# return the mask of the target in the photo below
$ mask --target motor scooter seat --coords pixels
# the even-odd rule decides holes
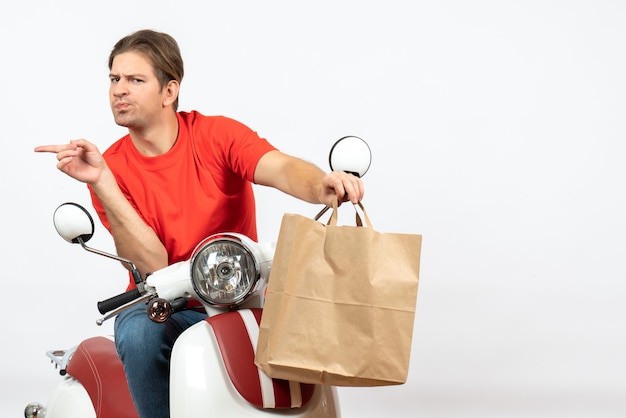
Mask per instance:
[[[234,386],[241,396],[250,403],[260,408],[270,408],[277,409],[298,408],[304,406],[312,397],[315,389],[315,385],[270,378],[254,364],[257,331],[261,320],[262,309],[256,308],[229,312],[209,317],[206,320],[211,326],[215,334],[226,370]]]
[[[119,358],[113,341],[109,338],[101,336],[96,336],[85,340],[80,343],[69,361],[67,372],[81,383],[88,393],[94,406],[97,418],[139,418],[131,398],[121,360]]]

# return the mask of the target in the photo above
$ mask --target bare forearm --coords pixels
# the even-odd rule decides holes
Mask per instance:
[[[294,159],[287,164],[291,165],[288,171],[290,174],[285,177],[285,191],[291,195],[307,202],[317,204],[322,202],[320,201],[322,178],[326,175],[323,171],[314,165],[302,160]]]
[[[270,151],[259,160],[255,173],[255,183],[273,187],[300,199],[312,203],[322,203],[329,206],[336,197],[340,202],[349,200],[356,203],[363,198],[364,190],[362,180],[348,173],[335,171],[330,173],[325,173],[319,168],[312,164],[297,158],[282,153],[278,151]]]
[[[43,145],[35,148],[36,152],[56,153],[58,161],[57,168],[76,180],[89,184],[103,206],[108,220],[110,224],[117,251],[120,256],[131,260],[145,277],[147,272],[152,272],[167,265],[168,259],[166,250],[154,232],[137,213],[122,193],[113,174],[108,167],[102,155],[95,145],[84,139],[71,140],[68,144],[50,145]]]
[[[132,261],[144,277],[147,273],[155,271],[160,268],[167,266],[168,258],[165,248],[152,229],[143,220],[127,200],[117,184],[113,175],[110,171],[106,171],[101,177],[97,183],[91,185],[94,191],[104,208],[112,233],[117,251],[119,255]]]
[[[282,153],[278,151],[272,151],[263,156],[257,165],[255,176],[255,183],[273,187],[302,200],[312,203],[321,203],[320,198],[322,183],[322,178],[326,175],[323,171],[314,165],[302,160]]]

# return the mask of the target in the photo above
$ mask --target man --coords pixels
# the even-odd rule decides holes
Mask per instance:
[[[187,259],[200,240],[214,233],[234,230],[257,240],[255,205],[251,183],[270,186],[310,203],[330,205],[333,198],[356,203],[363,198],[364,186],[360,178],[341,172],[325,173],[314,165],[281,152],[246,126],[227,117],[208,117],[196,112],[178,112],[178,94],[184,71],[179,48],[175,40],[167,34],[148,30],[140,30],[123,38],[115,44],[109,58],[110,80],[109,97],[115,123],[128,128],[128,133],[101,154],[96,146],[84,139],[72,140],[67,144],[38,146],[34,151],[55,153],[58,161],[57,168],[88,186],[94,206],[103,224],[112,234],[118,254],[133,261],[143,276],[173,263]],[[152,323],[145,313],[145,306],[122,312],[116,319],[114,331],[116,347],[122,361],[133,400],[141,417],[169,417],[169,360],[173,343],[179,334],[207,315],[192,309],[177,312],[164,324]]]

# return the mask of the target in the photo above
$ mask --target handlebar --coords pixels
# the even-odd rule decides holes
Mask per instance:
[[[141,297],[141,294],[137,288],[133,289],[105,300],[97,303],[98,311],[103,315],[109,312],[137,299]]]

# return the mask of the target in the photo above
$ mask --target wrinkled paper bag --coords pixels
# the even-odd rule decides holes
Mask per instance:
[[[338,386],[376,386],[402,384],[407,381],[418,285],[422,235],[384,233],[374,230],[362,204],[358,204],[366,221],[364,227],[357,209],[357,226],[337,226],[338,209],[335,202],[328,224],[295,214],[285,214],[282,220],[269,280],[255,359],[255,363],[270,377],[308,383]]]

